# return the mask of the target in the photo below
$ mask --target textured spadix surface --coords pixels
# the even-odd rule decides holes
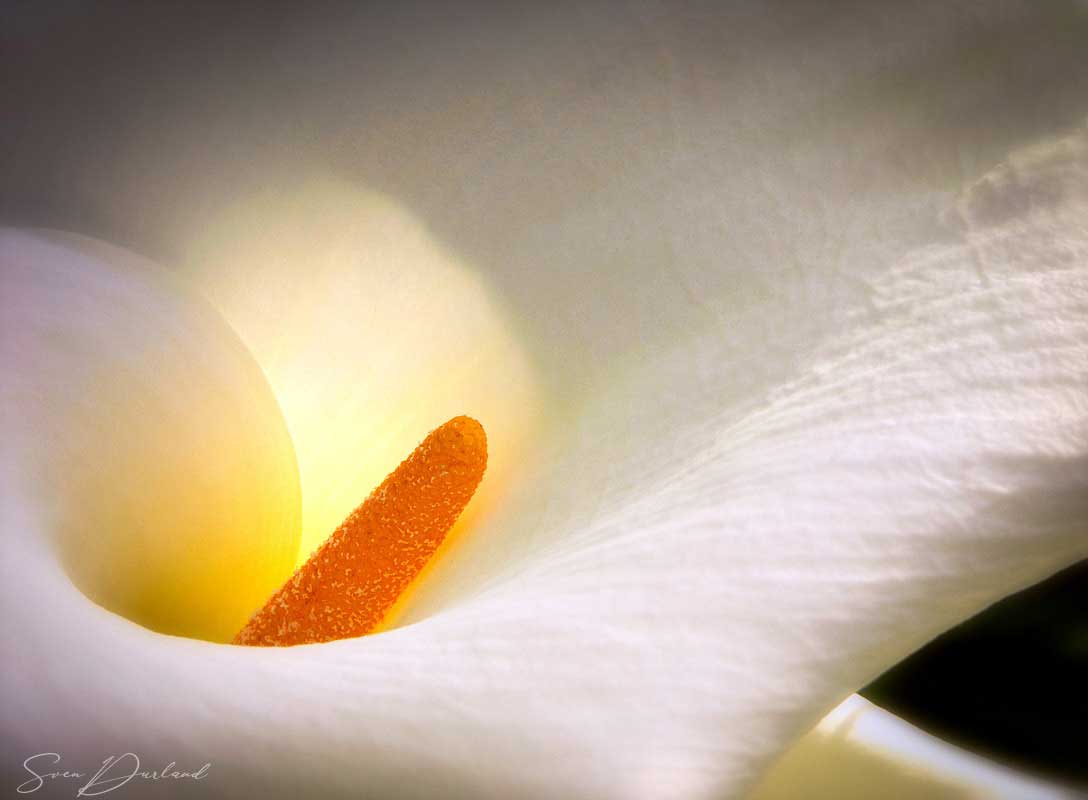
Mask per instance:
[[[507,312],[477,330],[521,343],[547,414],[525,439],[521,473],[409,611],[410,625],[367,639],[260,653],[157,635],[99,609],[72,587],[54,559],[17,543],[50,538],[34,501],[5,477],[4,606],[19,653],[3,680],[4,743],[12,754],[57,750],[76,763],[139,747],[144,760],[214,763],[209,784],[222,796],[705,798],[741,795],[769,762],[844,697],[938,631],[1084,554],[1088,451],[1085,190],[1083,11],[1076,5],[963,4],[711,4],[560,10],[536,4],[476,9],[467,22],[432,13],[319,20],[240,42],[225,24],[210,49],[175,47],[176,25],[139,30],[167,52],[143,87],[108,84],[93,100],[43,101],[34,123],[117,117],[108,133],[57,153],[34,146],[12,178],[74,228],[90,206],[96,232],[158,254],[202,287],[275,383],[304,362],[305,349],[259,316],[262,296],[288,332],[299,308],[332,333],[347,330],[349,309],[324,281],[282,283],[281,268],[248,272],[246,297],[231,305],[229,252],[256,252],[247,236],[273,208],[248,196],[292,191],[330,170],[406,207],[430,228],[422,253],[449,247],[491,294],[459,289],[479,320],[499,297]],[[301,393],[335,416],[348,395],[326,360]],[[84,45],[108,74],[131,75],[141,56]],[[81,309],[72,323],[123,331],[128,323],[101,306]],[[360,261],[322,259],[320,271],[358,289]],[[305,247],[323,248],[329,232],[302,225],[296,268],[306,273]],[[217,228],[227,209],[256,209],[257,223]],[[176,389],[170,372],[141,369],[148,391]],[[35,169],[75,188],[71,205],[56,199]],[[35,427],[16,406],[3,425]],[[451,285],[436,280],[426,302]]]

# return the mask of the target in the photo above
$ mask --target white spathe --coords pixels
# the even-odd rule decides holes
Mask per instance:
[[[1084,524],[1088,491],[1088,246],[1084,132],[1054,139],[1071,121],[1002,91],[1003,80],[977,53],[1011,52],[1043,67],[1035,41],[1083,21],[1075,10],[894,11],[823,17],[778,6],[671,11],[646,4],[625,17],[533,11],[526,21],[497,13],[484,32],[391,25],[387,47],[336,58],[338,38],[296,42],[291,66],[322,88],[298,102],[349,178],[397,199],[387,214],[401,232],[409,208],[432,230],[406,254],[478,272],[484,290],[458,288],[503,360],[524,370],[516,386],[543,415],[525,434],[524,471],[408,612],[412,624],[377,637],[281,651],[244,650],[155,634],[90,604],[38,543],[57,535],[21,485],[17,461],[5,465],[4,606],[18,654],[3,680],[3,730],[10,752],[60,751],[75,769],[125,750],[188,767],[210,761],[219,796],[707,798],[741,795],[771,760],[842,699],[933,635],[1007,594],[1088,553]],[[184,160],[129,174],[99,196],[106,216],[133,223],[209,296],[227,323],[200,331],[200,357],[239,365],[222,391],[241,385],[265,409],[280,377],[304,368],[307,351],[257,313],[264,297],[289,331],[297,309],[338,336],[356,305],[299,280],[285,293],[276,269],[255,273],[245,297],[230,293],[230,253],[253,253],[263,218],[319,256],[318,274],[361,268],[353,258],[332,259],[327,238],[365,249],[365,239],[339,234],[338,190],[313,194],[296,221],[228,184],[248,128],[219,110],[227,156],[210,148],[199,161],[208,190]],[[84,354],[63,349],[46,329],[115,331],[116,349],[100,357],[132,368],[134,392],[198,397],[198,389],[141,360],[132,316],[46,292],[33,276],[50,272],[115,281],[114,255],[27,233],[5,234],[2,268],[30,276],[2,301],[44,326],[34,350],[60,375]],[[287,155],[267,145],[242,162],[261,169],[274,195],[313,187],[317,148]],[[305,428],[286,415],[241,419],[225,453]],[[350,382],[324,366],[305,394],[335,417],[352,398]],[[25,391],[4,412],[4,428],[43,442],[48,419],[30,414]],[[209,199],[186,210],[144,202],[157,181]],[[156,287],[162,307],[208,315],[200,301]],[[34,371],[5,356],[5,388],[36,380]],[[45,446],[35,456],[63,469],[95,470]],[[155,163],[154,136],[131,144],[140,164]],[[135,413],[127,398],[99,408],[105,418]],[[175,447],[185,428],[161,426],[162,449]],[[231,327],[270,378],[246,364]],[[1016,31],[1035,31],[1023,54]],[[313,223],[331,218],[331,238]],[[365,279],[335,284],[358,292]]]
[[[1012,769],[952,745],[922,731],[854,694],[836,708],[769,770],[752,793],[749,800],[795,800],[802,797],[844,800],[867,800],[877,794],[887,797],[923,800],[1073,800],[1074,790]]]
[[[23,570],[22,550],[54,556],[90,599],[144,625],[163,632],[227,642],[293,567],[300,538],[300,489],[293,448],[276,401],[251,356],[218,314],[150,263],[96,241],[69,235],[29,235],[6,232],[0,234],[4,424],[4,513],[20,516],[5,525],[5,544],[14,549],[5,567]],[[32,605],[51,595],[43,585],[24,599]],[[9,610],[22,610],[14,595]]]

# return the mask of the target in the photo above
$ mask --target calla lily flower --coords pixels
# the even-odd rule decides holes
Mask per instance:
[[[859,688],[944,629],[1088,554],[1084,500],[1088,493],[1088,134],[1080,122],[1088,108],[1056,81],[1025,87],[988,68],[1010,54],[1059,73],[1083,58],[1060,33],[1088,23],[1079,7],[917,11],[864,5],[841,15],[781,4],[703,8],[496,12],[485,25],[432,27],[423,19],[355,19],[304,29],[285,48],[313,94],[258,95],[245,110],[224,109],[222,81],[193,77],[194,107],[162,112],[187,137],[209,129],[207,146],[98,186],[89,167],[79,191],[99,208],[95,235],[8,229],[0,238],[4,414],[2,599],[10,650],[0,712],[12,786],[26,781],[22,757],[55,751],[69,770],[96,767],[108,755],[136,751],[147,768],[212,766],[200,787],[161,780],[146,791],[219,797],[716,798],[744,796],[792,744]],[[386,631],[362,638],[280,649],[225,645],[248,616],[432,426],[465,412],[488,428],[489,472],[453,538]],[[257,118],[276,120],[283,100],[310,123],[306,135],[245,150]],[[118,164],[153,163],[158,150],[136,133]],[[40,793],[76,790],[57,778]],[[1026,51],[1015,32],[1036,32]]]

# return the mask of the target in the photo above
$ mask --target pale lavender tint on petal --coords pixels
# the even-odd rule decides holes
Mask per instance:
[[[212,764],[218,796],[720,798],[741,796],[777,757],[849,694],[933,636],[1003,596],[1088,553],[1083,527],[1088,486],[1088,249],[1084,133],[1087,17],[1079,4],[713,3],[649,4],[499,4],[467,14],[444,7],[353,8],[334,19],[238,11],[192,20],[137,11],[121,26],[140,47],[113,49],[73,28],[54,36],[109,77],[88,99],[58,71],[40,99],[21,97],[26,114],[7,137],[29,154],[9,175],[34,215],[150,253],[183,272],[223,210],[329,172],[397,200],[501,298],[555,411],[548,433],[528,445],[524,477],[402,628],[377,637],[285,651],[250,651],[158,636],[88,604],[49,560],[5,561],[4,602],[20,652],[20,679],[4,675],[4,734],[15,752],[57,749],[85,762],[138,746],[148,759]],[[32,112],[85,135],[67,148],[36,141]],[[14,498],[9,526],[45,537]],[[200,34],[201,48],[176,45],[178,29]],[[122,81],[144,67],[147,83]]]

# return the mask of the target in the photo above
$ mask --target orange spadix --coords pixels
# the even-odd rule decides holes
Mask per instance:
[[[372,632],[431,558],[472,497],[484,473],[487,460],[486,435],[479,421],[459,415],[430,433],[412,454],[393,471],[247,623],[233,640],[236,645],[285,646],[356,637]]]

